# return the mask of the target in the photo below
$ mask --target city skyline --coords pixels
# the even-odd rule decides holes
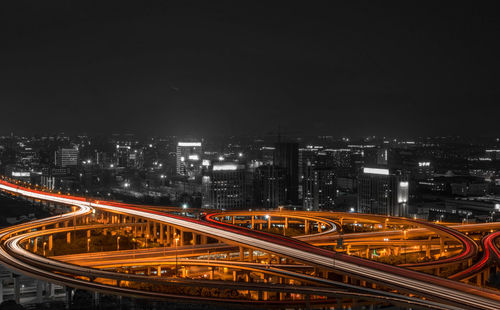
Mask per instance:
[[[500,310],[500,132],[497,125],[500,112],[500,16],[496,2],[462,3],[382,1],[186,1],[21,1],[0,3],[0,309],[126,310],[323,309],[381,310],[385,309]]]

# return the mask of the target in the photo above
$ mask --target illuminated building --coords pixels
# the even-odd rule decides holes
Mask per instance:
[[[298,183],[299,181],[298,189],[298,199],[304,199],[304,194],[303,183],[305,176],[305,172],[308,165],[315,162],[318,151],[321,147],[309,146],[305,148],[300,148],[298,151]]]
[[[79,154],[79,150],[76,148],[61,148],[55,152],[55,166],[63,168],[68,167],[72,167],[77,166],[78,162]]]
[[[176,152],[176,171],[178,175],[186,176],[192,179],[201,174],[201,170],[202,164],[202,142],[178,142]]]
[[[266,208],[276,208],[281,205],[285,205],[286,183],[286,176],[284,168],[268,165],[262,166],[255,169],[254,180],[254,199],[257,205]]]
[[[230,209],[242,209],[248,207],[248,194],[246,178],[247,175],[246,170],[244,165],[233,163],[217,163],[212,166],[209,178],[209,180],[204,180],[204,182],[209,181],[208,189],[209,193],[208,197],[209,201],[208,205],[203,203],[204,207],[229,210]]]
[[[408,216],[408,210],[409,184],[408,176],[397,171],[391,171],[386,168],[365,167],[358,177],[358,212],[363,213],[381,214],[391,216]]]
[[[275,144],[274,159],[274,166],[279,167],[283,169],[285,173],[285,200],[287,203],[296,204],[298,201],[298,190],[299,176],[298,171],[299,167],[298,160],[298,144],[289,142],[279,142]]]
[[[334,169],[323,167],[318,167],[310,163],[305,170],[305,176],[303,180],[303,205],[305,210],[319,210],[331,208],[334,206],[334,200],[336,193]]]

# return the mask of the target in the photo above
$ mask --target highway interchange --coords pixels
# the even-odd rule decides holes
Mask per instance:
[[[44,229],[50,225],[70,221],[76,217],[87,216],[93,212],[109,212],[153,221],[219,240],[224,243],[208,246],[196,245],[197,251],[176,248],[176,255],[181,256],[180,263],[184,265],[207,266],[228,266],[240,269],[250,268],[272,276],[282,276],[308,284],[299,286],[258,283],[234,282],[229,285],[241,289],[281,292],[296,292],[303,294],[349,298],[357,294],[371,300],[389,300],[396,304],[441,309],[500,309],[500,295],[495,291],[395,266],[380,263],[318,247],[305,242],[324,240],[335,234],[339,227],[338,221],[321,220],[321,226],[327,229],[305,238],[291,238],[244,228],[214,219],[218,214],[208,214],[202,220],[170,214],[133,205],[37,191],[4,181],[0,181],[0,189],[26,197],[78,207],[76,211],[45,219],[14,226],[1,231],[0,257],[4,264],[19,272],[67,286],[138,297],[148,297],[157,299],[172,298],[205,299],[234,303],[239,301],[222,298],[202,298],[198,296],[182,296],[144,290],[140,292],[120,285],[120,281],[128,281],[149,283],[160,282],[164,285],[177,285],[228,288],[228,282],[214,280],[171,278],[147,275],[126,274],[104,269],[116,266],[118,261],[123,266],[137,266],[154,264],[169,265],[175,264],[171,256],[158,258],[168,253],[162,248],[142,249],[134,261],[123,257],[121,253],[107,253],[106,259],[86,260],[84,254],[79,254],[81,258],[63,257],[57,260],[32,253],[23,246],[29,239],[39,235],[57,233],[57,228],[63,233],[64,227]],[[250,262],[234,262],[196,261],[196,257],[205,251],[205,247],[217,252],[217,248],[236,251],[242,248],[268,253],[294,262],[295,266],[304,265],[304,270],[313,269],[347,276],[372,285],[354,285],[349,283],[334,281],[305,272],[296,271],[285,263],[262,265]],[[430,223],[407,219],[405,223],[421,228],[409,230],[407,234],[430,233],[445,234],[461,245],[461,251],[456,255],[425,264],[447,264],[457,261],[470,261],[478,255],[478,246],[471,238],[455,229]],[[488,262],[498,258],[498,250],[494,243],[499,233],[494,233],[483,239],[484,253],[483,258],[463,271],[469,277],[475,270],[486,268]],[[94,280],[98,278],[115,280],[115,285]],[[359,218],[376,219],[374,215],[354,215]],[[361,239],[370,233],[359,233],[352,236]],[[324,218],[320,212],[310,219]],[[78,226],[78,229],[92,229],[92,226]],[[99,253],[89,254],[88,258],[95,258]],[[401,234],[401,231],[393,230],[390,234]],[[458,275],[455,279],[461,279],[464,275]],[[264,303],[263,299],[255,303]]]

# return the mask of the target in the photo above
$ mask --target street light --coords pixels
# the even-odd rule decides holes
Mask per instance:
[[[175,240],[175,250],[176,260],[175,271],[175,275],[177,278],[178,270],[178,256],[177,249],[179,238],[180,237],[176,237]]]

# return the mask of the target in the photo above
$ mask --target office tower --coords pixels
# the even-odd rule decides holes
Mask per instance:
[[[391,216],[408,216],[408,205],[409,187],[408,176],[397,170],[392,171],[387,168],[377,168],[365,167],[358,177],[358,212],[365,213],[381,214]]]
[[[271,208],[276,208],[281,205],[285,205],[286,187],[285,189],[286,181],[286,176],[284,168],[268,165],[264,166],[261,166],[255,169],[254,178],[254,200],[257,205],[268,209]]]
[[[303,201],[304,196],[304,192],[303,183],[305,176],[305,172],[308,166],[309,165],[316,162],[316,158],[319,148],[312,146],[308,146],[305,148],[300,148],[298,151],[298,199]]]
[[[235,209],[243,209],[248,207],[249,199],[247,184],[246,179],[247,175],[246,170],[244,165],[233,163],[217,163],[212,166],[212,169],[209,175],[208,195],[209,201],[208,205],[204,204],[205,207],[228,210]]]
[[[274,166],[279,167],[283,169],[285,174],[285,202],[289,204],[298,204],[298,183],[299,179],[298,170],[299,167],[298,162],[298,144],[289,142],[279,142],[275,144],[274,161]]]
[[[302,181],[303,193],[303,207],[307,210],[315,210],[332,208],[334,205],[334,200],[336,192],[335,174],[333,168],[319,166],[313,162],[308,161],[308,162],[304,170],[304,177]]]
[[[77,166],[78,163],[79,151],[77,148],[61,148],[55,152],[55,166],[63,168],[68,167],[72,167]]]
[[[202,158],[202,142],[178,142],[177,146],[176,159],[176,171],[178,175],[186,176],[192,179],[201,174]]]

